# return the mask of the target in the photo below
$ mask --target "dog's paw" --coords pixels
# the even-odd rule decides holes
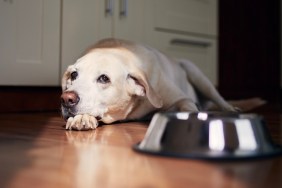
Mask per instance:
[[[68,118],[66,125],[66,129],[69,130],[85,130],[96,129],[98,127],[98,123],[97,119],[93,116],[86,114],[82,114],[72,117]]]

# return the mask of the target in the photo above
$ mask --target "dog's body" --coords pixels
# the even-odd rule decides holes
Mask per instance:
[[[170,110],[179,111],[199,111],[197,104],[203,104],[199,99],[198,93],[214,103],[220,109],[224,111],[235,111],[235,108],[225,101],[218,93],[213,85],[196,66],[186,60],[175,60],[169,58],[155,49],[150,47],[116,39],[106,39],[99,42],[91,48],[73,65],[69,66],[62,79],[62,113],[67,122],[66,129],[95,129],[98,125],[98,120],[108,124],[119,120],[124,120],[137,119],[155,111],[166,111]]]

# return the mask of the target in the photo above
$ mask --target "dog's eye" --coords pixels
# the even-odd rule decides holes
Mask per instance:
[[[98,83],[107,84],[105,83],[110,83],[110,80],[108,76],[104,74],[103,74],[99,76],[97,80]]]
[[[78,73],[79,72],[76,71],[72,72],[70,76],[71,76],[71,79],[72,81],[76,79],[78,75]]]

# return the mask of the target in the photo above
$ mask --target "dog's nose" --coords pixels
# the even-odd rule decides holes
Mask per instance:
[[[63,92],[61,96],[61,104],[66,107],[72,107],[76,105],[79,101],[80,99],[77,93],[73,91],[65,91],[67,92]]]

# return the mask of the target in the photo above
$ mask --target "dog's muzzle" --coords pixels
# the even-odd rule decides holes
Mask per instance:
[[[61,96],[61,102],[62,106],[66,107],[67,108],[72,108],[77,105],[80,99],[77,93],[73,91],[65,91],[67,92],[63,92],[63,94]]]
[[[80,99],[77,93],[73,91],[66,91],[62,93],[61,98],[62,112],[65,119],[68,119],[66,118],[76,115],[73,112],[76,106],[80,100]]]

